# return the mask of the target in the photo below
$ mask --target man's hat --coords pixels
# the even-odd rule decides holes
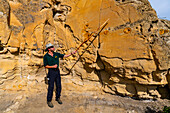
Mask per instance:
[[[46,47],[45,51],[46,51],[51,47],[52,47],[54,46],[50,43],[46,45]]]

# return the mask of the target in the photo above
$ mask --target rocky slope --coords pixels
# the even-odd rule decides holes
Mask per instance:
[[[102,92],[143,99],[169,98],[170,78],[169,72],[170,66],[170,62],[169,57],[170,53],[169,49],[170,45],[170,21],[158,19],[155,11],[147,0],[66,0],[0,0],[0,60],[0,88],[1,92],[19,91],[32,92],[43,91],[44,87],[43,77],[45,76],[42,59],[45,52],[44,50],[47,43],[53,43],[58,52],[65,54],[67,54],[74,50],[104,23],[108,18],[109,20],[107,25],[93,42],[94,36],[81,47],[77,54],[61,61],[60,69],[63,76],[63,90],[65,91],[69,90],[79,92],[93,91],[94,92]],[[87,50],[81,57],[79,62],[73,68],[70,75],[66,75],[78,58],[86,50]]]

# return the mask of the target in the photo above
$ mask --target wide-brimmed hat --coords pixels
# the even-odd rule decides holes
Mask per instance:
[[[49,44],[46,44],[46,48],[45,51],[47,51],[50,47],[54,47],[54,44],[53,46],[50,42]]]

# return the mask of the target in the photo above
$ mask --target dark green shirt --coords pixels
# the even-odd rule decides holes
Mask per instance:
[[[64,54],[59,54],[61,53],[54,52],[53,55],[53,57],[47,53],[45,54],[43,58],[44,66],[48,66],[46,65],[52,66],[57,64],[59,68],[59,58],[63,58],[64,56]]]

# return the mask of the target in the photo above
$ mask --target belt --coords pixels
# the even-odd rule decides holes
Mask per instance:
[[[49,70],[51,70],[56,71],[60,69],[58,68],[49,68]]]

